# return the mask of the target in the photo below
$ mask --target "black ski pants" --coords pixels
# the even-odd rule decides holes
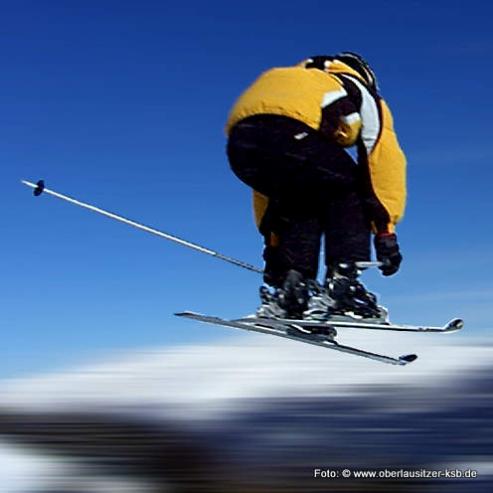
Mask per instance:
[[[294,269],[302,273],[307,279],[315,279],[317,275],[322,236],[325,235],[325,263],[329,269],[342,262],[366,261],[370,259],[371,227],[364,205],[364,199],[361,191],[358,166],[345,150],[322,135],[301,122],[287,117],[272,115],[259,115],[242,120],[232,128],[227,145],[227,153],[232,170],[242,181],[255,190],[269,197],[269,205],[259,228],[265,239],[264,258],[266,262],[264,280],[271,285],[280,286],[289,270]],[[270,244],[271,232],[279,238],[276,245]]]

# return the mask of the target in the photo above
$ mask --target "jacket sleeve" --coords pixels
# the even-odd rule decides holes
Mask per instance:
[[[265,215],[269,201],[268,197],[260,193],[255,190],[252,190],[253,194],[253,205],[254,217],[256,225],[260,232],[262,221]]]
[[[280,240],[279,235],[272,230],[271,226],[266,219],[266,214],[269,204],[269,198],[266,196],[252,189],[253,195],[253,206],[256,225],[259,231],[264,237],[265,245],[275,247],[279,245]]]
[[[406,185],[406,158],[399,144],[394,128],[392,115],[389,108],[383,99],[379,99],[380,132],[373,148],[367,157],[367,175],[371,185],[371,199],[374,203],[374,226],[377,231],[383,231],[394,232],[396,224],[400,221],[404,214],[407,194]]]

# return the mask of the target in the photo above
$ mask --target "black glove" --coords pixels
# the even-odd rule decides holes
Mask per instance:
[[[382,262],[382,264],[379,268],[384,276],[390,276],[396,273],[399,269],[402,259],[398,243],[396,234],[390,233],[380,233],[375,236],[374,241],[375,248],[378,261]]]

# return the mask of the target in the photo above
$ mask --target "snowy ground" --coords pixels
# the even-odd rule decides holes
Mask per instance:
[[[32,453],[25,449],[8,445],[2,445],[0,448],[0,491],[3,493],[26,493],[40,487],[46,479],[53,477],[56,473],[58,466],[56,462],[41,455]]]
[[[206,421],[218,423],[239,414],[251,416],[241,427],[242,431],[252,427],[248,435],[250,440],[261,440],[265,449],[279,450],[279,440],[283,440],[286,453],[293,447],[291,441],[298,433],[310,451],[317,450],[314,440],[295,412],[277,403],[296,402],[298,406],[323,413],[337,405],[347,408],[342,419],[355,413],[353,399],[363,399],[357,406],[368,406],[384,388],[389,396],[396,388],[396,402],[392,403],[392,416],[406,412],[427,413],[428,419],[434,408],[443,412],[457,404],[456,382],[482,374],[493,362],[493,347],[487,340],[475,341],[461,335],[401,334],[348,330],[341,341],[394,356],[415,351],[420,359],[405,367],[397,367],[273,337],[239,334],[218,344],[135,351],[127,354],[112,354],[107,360],[52,374],[0,382],[0,412],[40,414],[53,412],[69,414],[95,412],[110,415],[122,414],[143,417],[190,425]],[[5,445],[0,451],[0,482],[4,493],[26,492],[39,487],[39,479],[45,475],[57,475],[54,468],[64,465]],[[275,425],[277,435],[272,433],[266,446],[267,434],[258,432],[259,423],[267,423],[282,413],[293,424],[286,428]],[[219,435],[226,451],[240,434],[236,428],[220,429]],[[485,471],[491,469],[491,452],[470,453]],[[352,435],[356,425],[341,421],[340,427],[347,427],[346,438]],[[235,454],[248,457],[247,449],[236,447]],[[273,407],[273,411],[263,411],[265,405]],[[406,398],[405,388],[415,397]],[[29,486],[25,485],[34,477],[39,478]],[[327,417],[322,417],[320,422],[327,423]],[[467,419],[475,420],[473,412]],[[378,440],[389,435],[381,433]],[[454,415],[453,420],[463,419]]]
[[[388,384],[420,386],[433,385],[442,380],[452,379],[466,370],[478,369],[493,360],[493,346],[483,339],[475,341],[458,335],[402,334],[347,330],[343,341],[366,349],[396,356],[402,354],[416,352],[420,359],[405,367],[398,367],[270,336],[247,335],[230,338],[220,344],[189,346],[161,349],[138,350],[128,354],[112,354],[106,361],[47,375],[0,382],[0,402],[3,407],[8,406],[44,409],[115,405],[157,407],[168,413],[176,410],[176,418],[186,418],[197,413],[202,417],[208,412],[227,412],[235,400],[262,397],[291,396],[317,396],[358,393],[369,387]]]

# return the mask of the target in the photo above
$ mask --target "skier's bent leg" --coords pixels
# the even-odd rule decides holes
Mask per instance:
[[[367,291],[363,284],[359,280],[360,271],[356,266],[356,262],[371,260],[371,226],[366,214],[361,195],[356,188],[354,190],[334,192],[325,205],[324,223],[326,263],[327,269],[324,288],[311,297],[308,308],[303,317],[310,319],[325,319],[335,314],[351,314],[363,317],[380,317],[380,312],[375,295]]]
[[[330,267],[339,263],[363,261],[368,261],[371,257],[371,222],[366,211],[363,198],[359,189],[355,187],[346,191],[334,191],[325,203],[324,220],[325,244],[326,265]]]
[[[321,225],[317,218],[299,216],[289,217],[285,209],[282,221],[278,221],[272,225],[275,232],[266,236],[266,244],[264,252],[265,266],[264,282],[275,287],[275,296],[269,296],[265,289],[261,290],[262,305],[258,312],[258,316],[276,316],[284,318],[300,318],[307,307],[308,299],[308,284],[316,278],[318,270],[318,258],[320,247]],[[283,311],[278,310],[279,306]]]

